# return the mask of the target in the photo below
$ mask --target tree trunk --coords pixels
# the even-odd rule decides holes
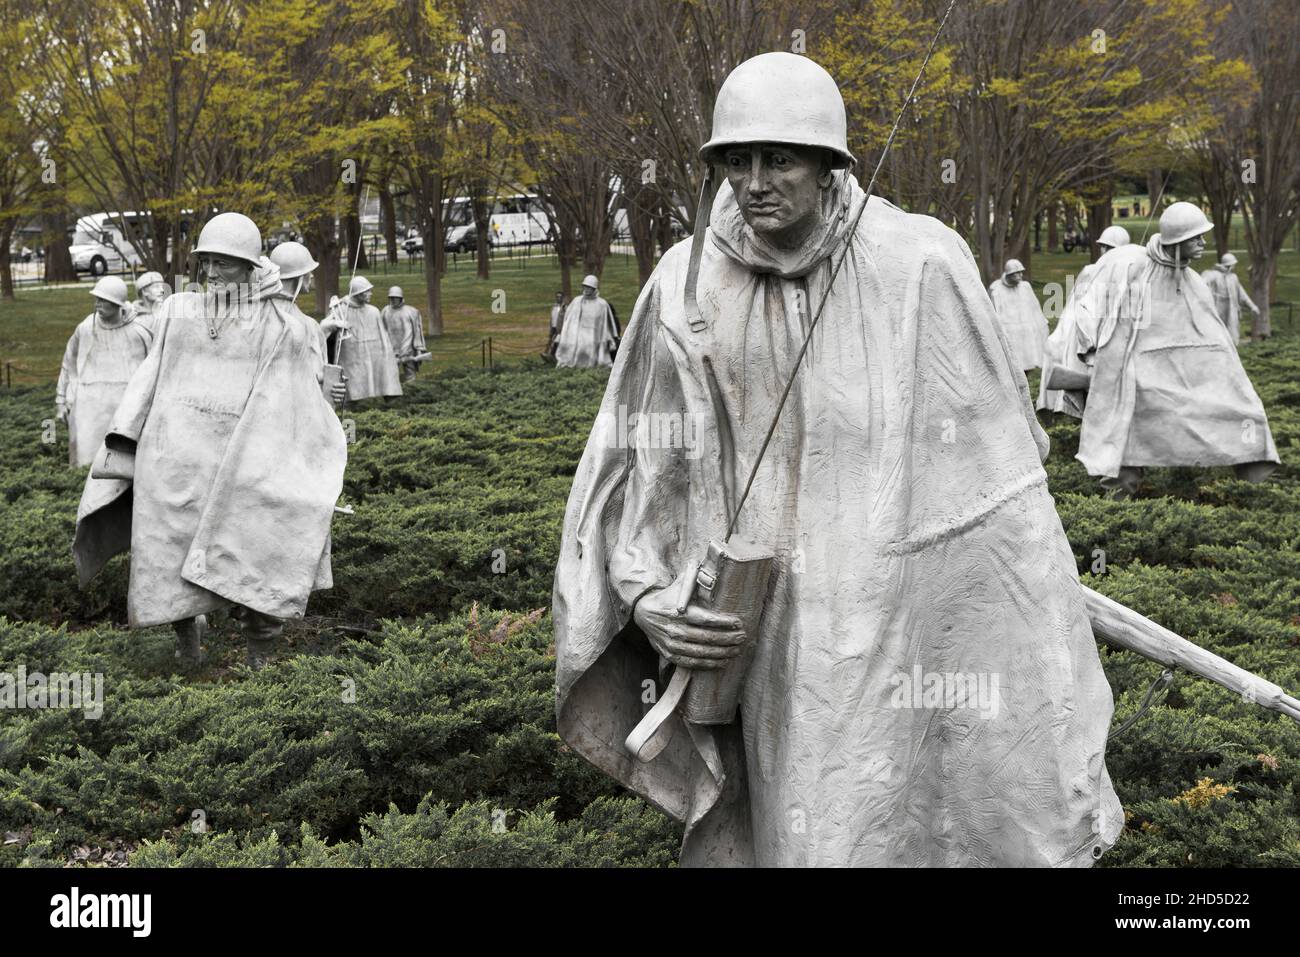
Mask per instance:
[[[574,248],[576,244],[570,227],[566,224],[557,224],[556,245],[561,274],[561,288],[566,302],[572,298],[572,264],[574,256]]]
[[[1059,203],[1053,202],[1047,210],[1048,234],[1048,252],[1054,254],[1060,251],[1058,228],[1058,221]]]
[[[7,301],[13,301],[15,297],[14,292],[14,284],[11,267],[10,244],[16,223],[11,219],[6,221],[0,227],[0,299]]]
[[[359,216],[357,212],[358,200],[354,193],[353,200],[353,208],[346,214],[345,225],[346,247],[349,272],[368,270],[370,265],[363,241]]]
[[[77,277],[70,255],[70,245],[67,235],[67,225],[68,217],[66,208],[61,207],[53,211],[43,213],[41,217],[43,229],[42,239],[45,245],[44,278],[45,282],[55,282],[76,281]]]
[[[490,253],[491,247],[490,234],[491,211],[484,197],[485,187],[481,184],[475,184],[471,189],[471,206],[476,238],[476,250],[475,255],[477,268],[476,273],[478,278],[485,280],[490,278]]]
[[[315,273],[315,294],[317,311],[323,316],[328,307],[330,298],[339,294],[340,266],[340,250],[337,235],[337,221],[333,215],[317,215],[304,226],[305,243],[312,255],[320,264]]]
[[[443,336],[443,315],[441,297],[441,276],[445,268],[443,211],[442,203],[444,183],[441,173],[431,172],[420,175],[419,204],[422,236],[424,244],[425,281],[428,304],[428,327],[425,333],[431,337]]]
[[[392,264],[398,263],[398,244],[396,232],[396,221],[394,201],[387,184],[379,188],[379,197],[387,261]]]
[[[1108,189],[1106,195],[1099,201],[1088,205],[1087,210],[1088,242],[1090,262],[1096,262],[1100,255],[1101,250],[1096,244],[1101,234],[1112,222],[1112,195]]]
[[[1148,170],[1146,175],[1148,195],[1148,216],[1153,219],[1158,216],[1159,205],[1162,200],[1162,189],[1164,181],[1162,169],[1156,168]]]
[[[628,229],[638,265],[638,290],[645,285],[653,271],[654,263],[654,236],[655,224],[652,211],[644,205],[652,199],[646,190],[639,188],[626,197],[626,202]]]
[[[1265,259],[1252,258],[1250,273],[1253,294],[1252,298],[1259,310],[1259,315],[1254,318],[1250,336],[1253,341],[1260,341],[1271,336],[1271,318],[1269,305],[1272,300],[1273,288],[1276,280],[1277,264],[1276,256]]]

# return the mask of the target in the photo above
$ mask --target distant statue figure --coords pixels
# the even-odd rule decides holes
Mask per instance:
[[[561,367],[587,367],[612,366],[621,334],[619,323],[613,308],[606,300],[598,295],[598,279],[594,274],[584,277],[582,296],[572,301],[565,312],[555,352],[557,365]]]
[[[74,467],[89,466],[98,451],[132,375],[146,357],[153,339],[150,329],[127,304],[127,286],[121,278],[110,276],[99,279],[91,293],[95,300],[94,310],[77,325],[66,346],[56,390],[57,417],[67,423],[69,432],[69,464]]]
[[[401,368],[403,381],[408,381],[417,374],[421,360],[416,358],[424,354],[426,349],[422,317],[419,311],[413,307],[405,304],[403,290],[398,286],[391,286],[388,291],[388,303],[382,311],[381,317],[393,347],[395,356]]]
[[[161,274],[155,271],[149,271],[140,275],[135,281],[138,299],[133,305],[136,321],[140,323],[152,333],[156,332],[157,324],[167,299],[171,293],[171,289]]]
[[[348,296],[334,302],[321,325],[327,336],[334,338],[337,361],[346,375],[348,400],[358,400],[381,396],[402,396],[396,355],[386,326],[378,309],[369,304],[374,286],[364,276],[355,276],[350,283]]]
[[[684,823],[683,866],[1088,866],[1116,841],[1124,822],[1103,756],[1112,707],[1076,568],[1040,463],[1047,452],[1019,362],[1009,349],[967,244],[943,223],[865,195],[853,173],[843,100],[831,75],[807,57],[777,51],[752,58],[732,70],[717,94],[711,138],[699,151],[707,174],[694,238],[667,251],[639,296],[568,500],[554,588],[558,732],[566,743],[598,768]]]
[[[1227,329],[1232,342],[1236,347],[1241,337],[1241,322],[1242,306],[1258,317],[1259,310],[1247,294],[1235,273],[1237,258],[1231,253],[1226,253],[1219,262],[1201,275],[1213,298],[1217,314]]]
[[[1160,231],[1144,246],[1122,247],[1102,258],[1086,292],[1079,299],[1075,349],[1092,368],[1077,458],[1118,499],[1136,493],[1144,468],[1150,466],[1236,466],[1239,477],[1262,482],[1280,463],[1262,403],[1249,380],[1204,280],[1189,266],[1205,250],[1204,234],[1214,228],[1201,210],[1189,202],[1174,202],[1160,215]]]
[[[171,296],[162,315],[155,344],[131,379],[94,462],[79,505],[74,555],[83,588],[114,554],[130,548],[129,623],[136,628],[172,623],[177,636],[177,656],[187,662],[199,661],[207,612],[226,607],[243,628],[249,665],[264,664],[287,618],[302,618],[311,591],[332,585],[328,536],[346,462],[346,438],[336,415],[320,392],[313,335],[276,294],[280,286],[277,266],[261,256],[261,234],[252,220],[238,213],[221,213],[204,225],[195,248],[207,289]]]
[[[1017,259],[1011,259],[1006,262],[1001,278],[990,284],[988,291],[1003,331],[1011,347],[1018,366],[1025,372],[1041,367],[1048,337],[1048,325],[1039,303],[1029,283],[1024,280],[1024,267]]]
[[[1044,356],[1037,409],[1064,413],[1081,419],[1086,396],[1086,380],[1088,369],[1077,356],[1075,332],[1078,299],[1087,289],[1101,261],[1083,266],[1075,281],[1055,327],[1048,338]],[[1102,258],[1113,249],[1129,245],[1132,240],[1123,226],[1113,225],[1103,230],[1097,242]],[[1053,389],[1048,386],[1054,376],[1059,377],[1067,388]]]
[[[543,358],[554,359],[559,338],[566,310],[563,291],[557,291],[550,313],[547,348],[543,354]]]
[[[307,247],[296,241],[286,241],[278,244],[268,257],[279,271],[281,287],[272,297],[285,303],[288,312],[297,319],[310,332],[313,356],[317,365],[316,374],[324,395],[336,408],[346,400],[346,380],[340,367],[329,364],[327,339],[321,326],[297,307],[297,297],[313,288],[313,272],[318,266]],[[336,375],[329,375],[331,369],[336,371]]]

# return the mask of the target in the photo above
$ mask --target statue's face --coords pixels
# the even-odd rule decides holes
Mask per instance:
[[[95,313],[100,320],[106,322],[113,322],[117,320],[121,311],[121,307],[114,303],[108,300],[97,298],[95,300]]]
[[[563,300],[563,292],[557,292],[555,296],[555,302],[558,306],[558,304],[562,304]]]
[[[150,284],[143,290],[142,295],[145,301],[154,304],[159,302],[164,299],[167,294],[168,288],[165,283],[156,282]]]
[[[354,300],[359,304],[368,304],[371,300],[373,291],[368,289],[353,296]]]
[[[1014,287],[1014,286],[1018,285],[1023,278],[1023,272],[1017,271],[1018,272],[1009,273],[1005,278],[1007,284]]]
[[[253,265],[247,261],[217,254],[200,254],[200,266],[206,277],[207,290],[211,292],[223,293],[242,286],[246,287],[250,286],[253,269]]]
[[[790,248],[798,245],[821,217],[821,189],[829,183],[830,166],[824,150],[781,144],[763,143],[734,147],[724,152],[723,163],[744,220],[754,231],[778,246]]]
[[[307,273],[300,277],[299,293],[311,291],[314,287],[313,273]]]
[[[593,299],[597,297],[597,289],[590,286],[583,286],[583,297],[587,299]]]
[[[1196,236],[1183,241],[1177,245],[1179,258],[1183,261],[1191,261],[1200,258],[1206,246],[1203,236]]]
[[[393,308],[400,308],[404,302],[402,297],[391,296],[387,298],[389,303]]]

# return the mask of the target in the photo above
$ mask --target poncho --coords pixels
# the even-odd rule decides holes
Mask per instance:
[[[822,231],[795,255],[773,249],[746,227],[728,184],[718,194],[700,265],[698,296],[703,331],[690,330],[682,303],[690,244],[678,244],[663,258],[639,298],[569,497],[554,589],[558,733],[587,760],[687,825],[680,862],[689,865],[1087,865],[1116,839],[1124,821],[1103,760],[1112,707],[1070,552],[1040,465],[1048,446],[967,247],[945,226],[874,198],[858,229],[738,525],[737,534],[777,554],[738,720],[711,731],[722,759],[721,775],[711,772],[677,714],[666,750],[645,764],[626,753],[623,740],[651,706],[646,688],[662,684],[657,655],[630,616],[635,602],[650,589],[678,586],[724,529],[769,423],[862,191],[839,173],[824,202]],[[953,694],[968,682],[983,683],[983,693]]]
[[[357,305],[349,297],[339,301],[332,313],[333,318],[345,321],[348,327],[346,337],[342,331],[336,333],[337,349],[337,364],[342,367],[347,378],[348,399],[355,400],[384,396],[397,396],[402,394],[397,362],[388,331],[378,309],[369,304]]]
[[[1257,313],[1258,309],[1245,291],[1232,268],[1217,264],[1201,275],[1213,299],[1217,315],[1228,330],[1231,341],[1236,347],[1241,335],[1240,322],[1243,305],[1253,313]]]
[[[1256,465],[1248,477],[1263,479],[1279,460],[1263,406],[1248,378],[1225,326],[1219,319],[1206,284],[1185,262],[1178,265],[1163,249],[1158,233],[1145,246],[1121,247],[1099,261],[1097,274],[1080,302],[1076,336],[1081,354],[1095,349],[1094,370],[1082,423],[1078,458],[1094,476],[1116,477],[1121,467]]]
[[[592,367],[613,365],[612,349],[619,339],[619,327],[614,311],[606,300],[598,296],[592,299],[581,296],[571,301],[565,313],[555,353],[557,366],[566,367]]]
[[[165,310],[168,297],[154,303],[142,298],[130,304],[134,312],[135,320],[152,333],[156,334],[161,317]]]
[[[148,354],[153,337],[148,328],[136,321],[129,310],[123,310],[117,323],[108,326],[92,312],[78,324],[66,346],[56,392],[57,400],[69,407],[69,464],[74,467],[90,465],[97,452],[132,375]]]
[[[395,309],[390,305],[384,306],[381,316],[395,355],[399,359],[410,357],[425,351],[425,342],[421,314],[413,307],[405,304]]]
[[[1085,373],[1090,370],[1078,359],[1076,345],[1076,318],[1078,298],[1087,288],[1096,269],[1096,264],[1088,264],[1081,269],[1055,326],[1048,338],[1044,354],[1037,409],[1068,414],[1076,418],[1081,418],[1086,391],[1048,389],[1047,384],[1054,367],[1063,367],[1076,373]]]
[[[1041,366],[1048,339],[1048,324],[1030,284],[1023,279],[1013,286],[1002,277],[989,285],[988,291],[1003,331],[1011,347],[1018,368],[1027,371]]]
[[[132,378],[105,443],[114,448],[137,446],[133,482],[89,478],[79,508],[74,554],[83,586],[114,553],[131,548],[128,618],[134,628],[176,621],[233,603],[279,618],[301,618],[311,590],[331,585],[328,539],[334,504],[341,491],[347,440],[317,381],[311,334],[273,295],[280,281],[268,262],[262,288],[243,317],[230,319],[212,339],[207,318],[216,312],[209,294],[185,293],[169,298],[154,348]]]

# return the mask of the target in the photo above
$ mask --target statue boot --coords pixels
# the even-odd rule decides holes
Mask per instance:
[[[203,614],[173,622],[173,628],[176,634],[176,647],[175,656],[184,666],[195,666],[201,664],[204,658],[201,643],[207,631],[207,619]]]
[[[1135,496],[1143,475],[1143,469],[1139,467],[1121,466],[1117,477],[1103,477],[1099,482],[1113,500],[1121,501],[1130,499]]]
[[[263,614],[246,607],[241,607],[231,613],[239,621],[246,640],[248,665],[258,671],[267,664],[273,651],[276,640],[283,631],[283,622],[275,617]]]

